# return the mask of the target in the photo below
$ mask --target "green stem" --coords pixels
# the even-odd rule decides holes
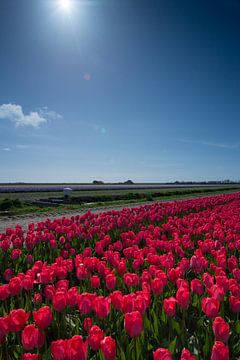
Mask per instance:
[[[182,310],[182,337],[181,335],[182,339],[182,346],[185,347],[185,345],[187,342],[187,336],[186,321],[186,311],[184,310]]]
[[[135,338],[134,340],[135,346],[135,359],[138,360],[139,359],[138,352],[138,348],[137,339],[139,338]]]

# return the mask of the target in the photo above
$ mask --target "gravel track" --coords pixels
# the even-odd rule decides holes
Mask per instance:
[[[35,215],[35,214],[18,215],[12,216],[0,217],[0,233],[5,232],[6,228],[14,228],[18,223],[24,228],[22,229],[27,229],[29,223],[35,223],[43,221],[47,219],[51,219],[51,220],[62,217],[69,217],[78,215],[82,215],[88,211],[95,212],[93,213],[98,213],[111,210],[120,210],[127,207],[137,207],[148,204],[153,203],[152,202],[136,203],[130,203],[123,205],[106,206],[93,208],[88,208],[82,209],[78,211],[74,210],[70,211],[69,210],[65,211],[56,211],[52,213],[42,214]]]

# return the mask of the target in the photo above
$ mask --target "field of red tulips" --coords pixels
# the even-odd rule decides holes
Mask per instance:
[[[96,214],[89,212],[81,216],[51,220],[29,225],[27,232],[19,225],[0,234],[0,359],[7,360],[21,359],[48,360],[105,360],[180,359],[184,360],[203,359],[215,360],[240,359],[240,269],[239,265],[240,243],[240,193],[166,203],[155,203],[150,205]]]

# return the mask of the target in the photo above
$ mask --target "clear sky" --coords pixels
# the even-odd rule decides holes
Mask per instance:
[[[233,0],[72,0],[71,8],[63,10],[58,0],[0,0],[0,182],[84,182],[96,179],[107,181],[123,181],[129,179],[137,182],[152,181],[240,179],[240,1]]]

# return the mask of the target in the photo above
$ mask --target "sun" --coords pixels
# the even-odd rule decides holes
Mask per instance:
[[[72,4],[72,0],[59,0],[59,6],[61,9],[62,10],[65,12],[70,12],[72,8],[73,2]]]

